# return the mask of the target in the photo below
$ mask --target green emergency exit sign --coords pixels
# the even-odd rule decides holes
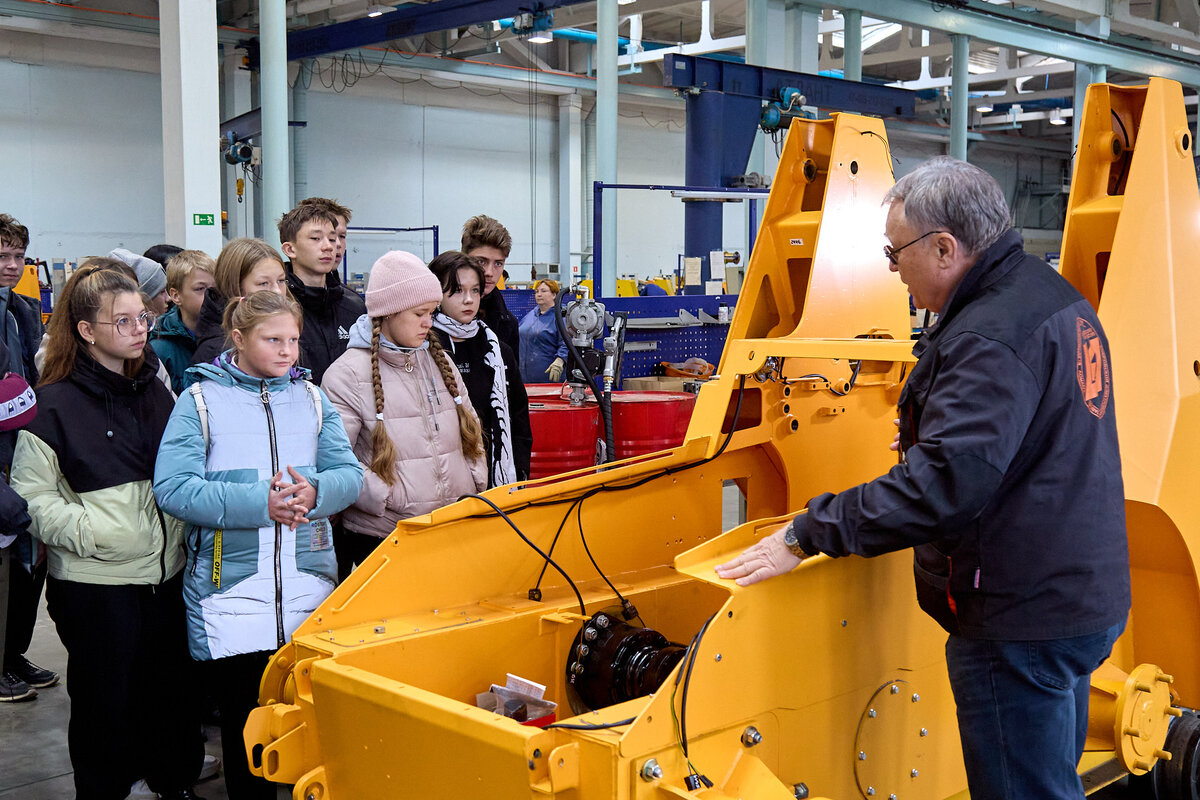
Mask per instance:
[[[200,226],[215,226],[215,214],[193,214],[193,225]]]

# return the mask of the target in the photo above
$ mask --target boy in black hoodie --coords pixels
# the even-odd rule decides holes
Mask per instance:
[[[330,364],[346,351],[351,326],[366,312],[365,302],[356,293],[344,286],[338,274],[339,254],[345,250],[337,230],[348,222],[349,210],[322,198],[308,198],[281,218],[278,224],[282,251],[291,261],[285,265],[289,290],[302,307],[304,322],[300,342],[300,366],[311,369],[313,382],[319,384]]]

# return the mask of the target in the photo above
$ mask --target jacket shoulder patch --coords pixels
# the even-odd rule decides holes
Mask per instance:
[[[1104,418],[1111,393],[1111,376],[1108,355],[1104,349],[1098,331],[1084,318],[1076,318],[1077,340],[1076,376],[1085,406],[1097,418]]]

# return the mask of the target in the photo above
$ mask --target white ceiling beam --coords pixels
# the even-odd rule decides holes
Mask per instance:
[[[1074,71],[1074,64],[1067,62],[1054,63],[999,69],[990,73],[972,74],[968,76],[968,84],[976,84],[1010,80],[1041,75],[1046,75]],[[952,76],[946,76],[897,82],[890,85],[900,88],[914,90],[947,87],[951,84]]]

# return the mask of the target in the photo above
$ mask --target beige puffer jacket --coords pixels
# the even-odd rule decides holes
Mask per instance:
[[[381,348],[379,358],[384,399],[384,423],[397,452],[396,481],[391,487],[369,467],[373,457],[372,432],[377,422],[372,384],[370,351],[352,346],[327,369],[321,386],[341,416],[352,447],[364,470],[363,486],[357,502],[342,514],[346,529],[383,538],[393,531],[398,520],[426,513],[453,502],[465,494],[484,490],[487,485],[487,465],[483,455],[471,461],[462,452],[456,406],[428,349],[413,352],[414,370],[404,370],[410,356]],[[466,408],[470,402],[457,370],[450,364]]]

